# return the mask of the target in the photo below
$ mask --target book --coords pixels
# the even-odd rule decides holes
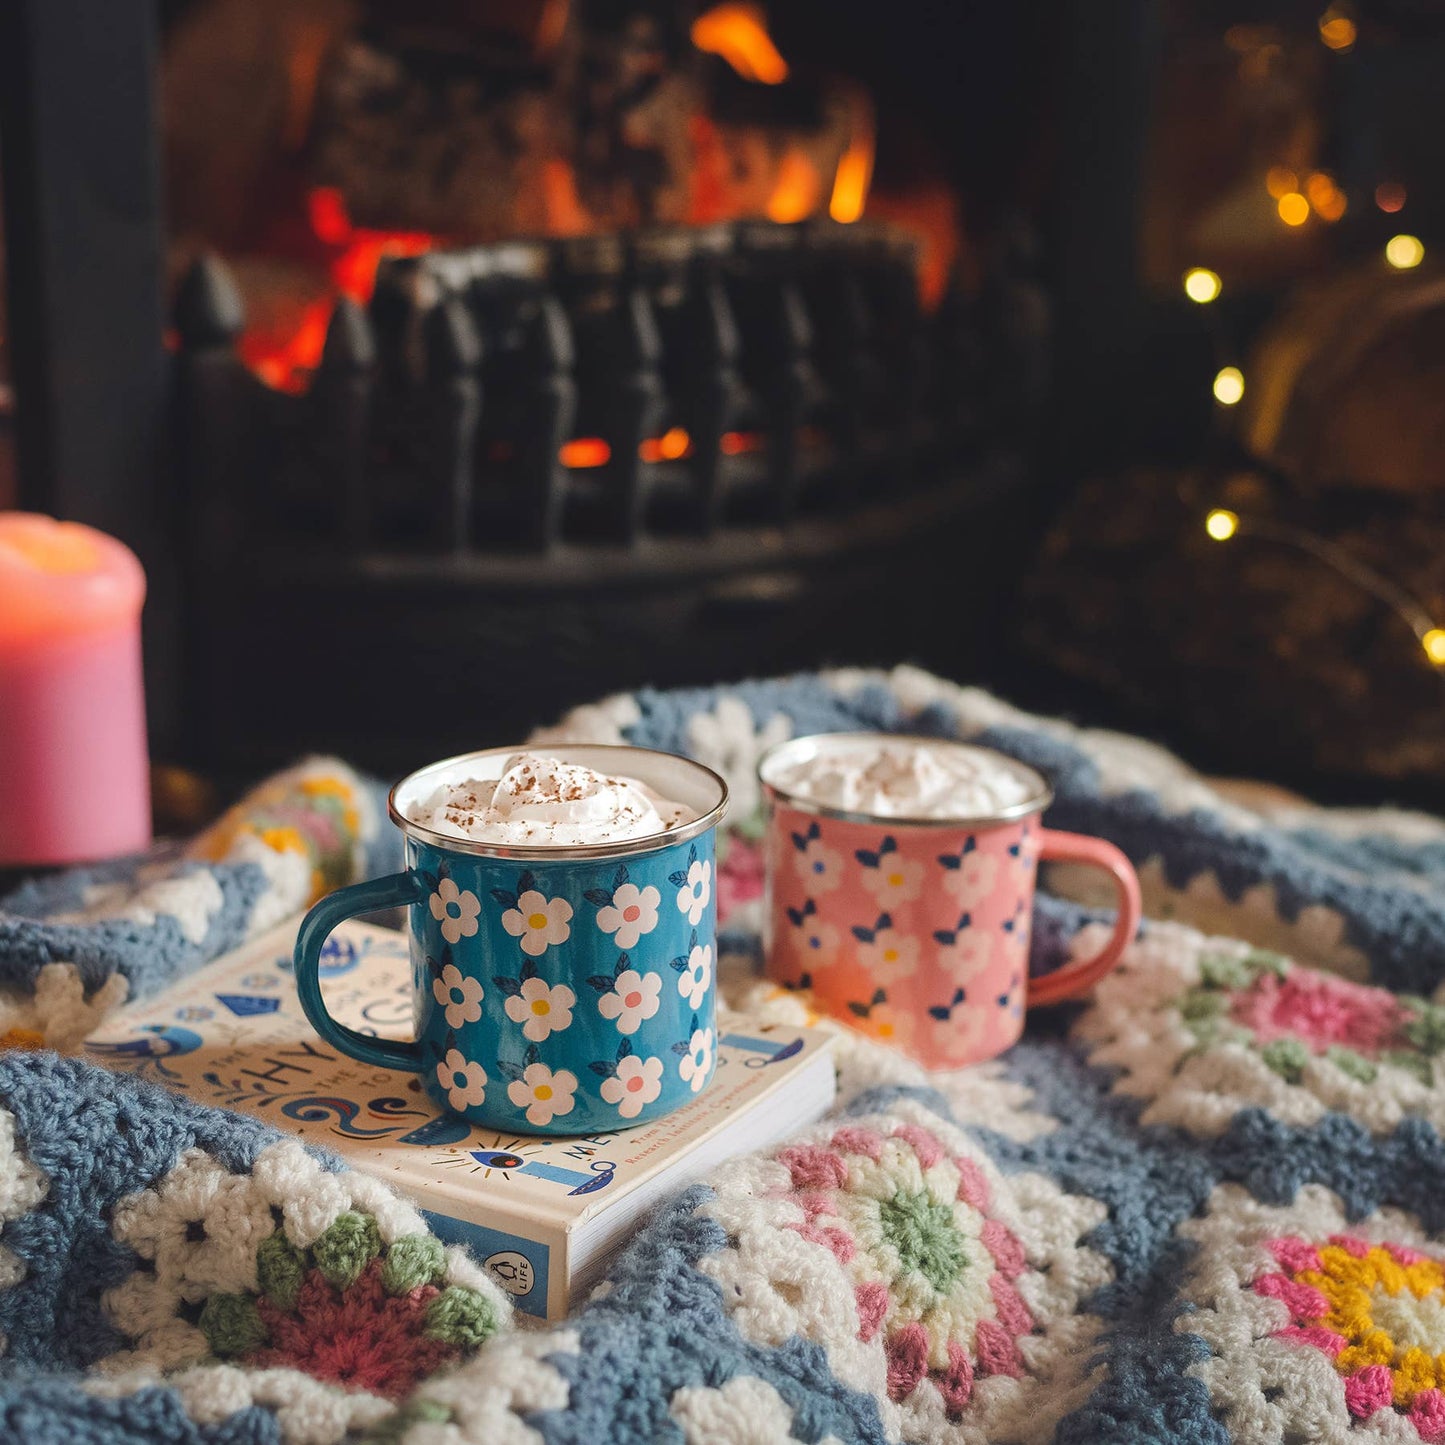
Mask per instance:
[[[339,1054],[315,1034],[299,1006],[291,958],[297,925],[294,919],[194,973],[164,993],[118,1010],[85,1044],[89,1057],[211,1104],[253,1114],[311,1143],[331,1148],[355,1167],[382,1178],[417,1204],[440,1239],[466,1245],[527,1313],[550,1319],[563,1317],[600,1276],[608,1258],[652,1207],[734,1155],[765,1148],[819,1118],[834,1101],[835,1077],[830,1035],[822,1030],[762,1025],[720,1032],[716,1077],[696,1099],[661,1120],[613,1133],[564,1138],[498,1134],[448,1113],[429,1098],[415,1074],[371,1067]],[[327,1006],[337,1020],[377,1037],[410,1038],[413,997],[406,934],[351,921],[332,934],[322,956],[321,977]]]

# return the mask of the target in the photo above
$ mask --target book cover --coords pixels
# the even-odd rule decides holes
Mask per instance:
[[[85,1045],[89,1056],[210,1104],[247,1112],[346,1157],[351,1164],[386,1180],[418,1204],[441,1239],[467,1245],[529,1314],[559,1318],[602,1265],[598,1243],[622,1232],[643,1208],[627,1208],[666,1172],[670,1193],[717,1160],[716,1139],[731,1126],[757,1125],[741,1147],[758,1148],[821,1114],[833,1094],[830,1037],[820,1030],[768,1028],[721,1034],[716,1078],[698,1098],[671,1115],[635,1129],[566,1139],[497,1134],[442,1111],[423,1091],[416,1075],[367,1066],[337,1053],[318,1038],[301,1012],[292,971],[294,919],[154,997],[119,1010]],[[362,1032],[393,1039],[412,1036],[412,981],[406,934],[350,921],[329,938],[322,960],[323,991],[332,1016]],[[598,1216],[616,1210],[616,1228]],[[773,1107],[752,1112],[766,1098]]]

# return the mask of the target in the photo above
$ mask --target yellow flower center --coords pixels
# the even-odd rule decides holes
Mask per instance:
[[[543,1084],[537,1086],[533,1091],[535,1099],[541,1101],[549,1100],[553,1095],[553,1090],[549,1085]]]
[[[548,1000],[544,999],[537,999],[532,1004],[532,1011],[535,1015],[544,1016],[550,1012],[550,1004]]]
[[[536,912],[529,915],[527,920],[528,926],[534,930],[539,930],[545,928],[548,922],[547,917],[543,912]]]
[[[888,884],[893,887],[901,886],[904,880],[904,875],[900,872],[895,872],[888,875],[887,880]]]
[[[890,963],[896,962],[899,956],[896,948],[885,949],[882,956],[885,962]]]

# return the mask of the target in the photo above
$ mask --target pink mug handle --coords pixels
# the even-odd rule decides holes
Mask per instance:
[[[1102,868],[1112,876],[1118,896],[1117,918],[1112,937],[1103,950],[1093,958],[1072,962],[1049,974],[1029,982],[1027,997],[1029,1006],[1053,1004],[1083,994],[1116,966],[1125,948],[1133,941],[1141,920],[1141,897],[1138,876],[1125,854],[1114,845],[1095,837],[1047,829],[1040,829],[1040,860],[1077,862]]]

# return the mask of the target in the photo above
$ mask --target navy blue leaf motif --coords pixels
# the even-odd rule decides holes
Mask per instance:
[[[523,1067],[514,1062],[498,1059],[498,1069],[505,1077],[512,1081],[521,1081],[523,1074]]]
[[[862,926],[854,926],[851,931],[856,938],[865,943],[871,943],[875,940],[875,935],[874,931]]]
[[[586,983],[600,994],[605,994],[613,990],[615,980],[612,976],[602,975],[594,975],[587,978]]]
[[[533,958],[525,957],[521,966],[521,979],[524,981],[529,980],[538,976],[538,966]]]
[[[457,1050],[457,1039],[453,1029],[448,1028],[445,1038],[445,1045],[448,1051]]]
[[[518,996],[521,991],[521,981],[516,978],[493,976],[493,983],[508,996]]]
[[[1010,999],[1008,992],[997,996],[997,1003],[999,1007],[1003,1008],[1008,1006]]]
[[[951,1003],[951,1007],[956,1007],[965,1001],[966,995],[966,990],[962,987],[957,987]]]
[[[896,840],[890,835],[884,837],[880,845],[879,851],[880,855],[889,853],[897,850]]]
[[[591,1071],[603,1078],[608,1078],[613,1075],[615,1067],[613,1063],[605,1061],[593,1061],[588,1066]]]
[[[873,1006],[880,1004],[886,1001],[887,995],[885,989],[880,987],[875,990],[871,1001]]]
[[[687,956],[679,956],[673,958],[670,962],[670,966],[676,971],[681,972],[685,971],[689,966],[689,960]]]
[[[681,887],[685,885],[687,881],[687,869],[673,870],[668,876],[670,883],[677,887]]]
[[[956,932],[948,930],[935,930],[932,937],[941,944],[947,945],[951,945],[955,943],[957,939]]]
[[[535,1044],[531,1044],[526,1050],[524,1056],[525,1065],[529,1066],[538,1062],[539,1054],[538,1048]]]
[[[631,1056],[633,1052],[633,1046],[631,1040],[627,1038],[623,1038],[619,1045],[617,1053],[617,1058],[619,1062],[624,1058]]]
[[[427,1048],[432,1054],[434,1058],[440,1061],[444,1058],[445,1050],[442,1045],[433,1039],[427,1041]]]
[[[671,1047],[671,1051],[675,1054],[680,1056],[685,1055],[690,1052],[688,1043],[684,1042],[675,1042]]]
[[[519,895],[526,892],[535,890],[536,882],[535,876],[530,870],[522,873],[519,878],[517,891]]]
[[[491,889],[490,896],[501,906],[508,909],[516,909],[518,905],[517,895],[500,889]]]
[[[870,1008],[868,1004],[849,1000],[848,1007],[851,1012],[860,1017],[866,1018],[870,1012]]]
[[[950,1016],[950,1009],[946,1006],[935,1005],[929,1007],[928,1011],[929,1015],[938,1020],[943,1021],[947,1021]]]
[[[583,895],[586,900],[599,908],[610,904],[612,895],[606,890],[599,888],[585,890]]]
[[[1009,847],[1008,851],[1011,856],[1016,858],[1019,856],[1020,848],[1020,844],[1016,843]]]
[[[886,912],[880,914],[874,925],[875,929],[881,931],[887,929],[891,929],[893,925],[890,913]]]
[[[614,970],[614,978],[620,978],[621,975],[631,967],[630,962],[629,955],[625,952],[620,955]]]
[[[871,850],[855,850],[855,856],[858,861],[868,868],[878,868],[880,859],[878,853]]]
[[[955,871],[961,869],[961,857],[950,854],[938,855],[937,860],[946,870]]]
[[[629,881],[629,874],[625,864],[620,864],[618,867],[614,876],[613,885],[614,892]]]
[[[970,834],[966,839],[961,852],[964,856],[976,850],[977,846],[977,841],[975,836]]]
[[[806,918],[816,913],[816,903],[808,898],[801,909],[795,909],[789,906],[786,910],[787,915],[795,926],[801,926]]]

